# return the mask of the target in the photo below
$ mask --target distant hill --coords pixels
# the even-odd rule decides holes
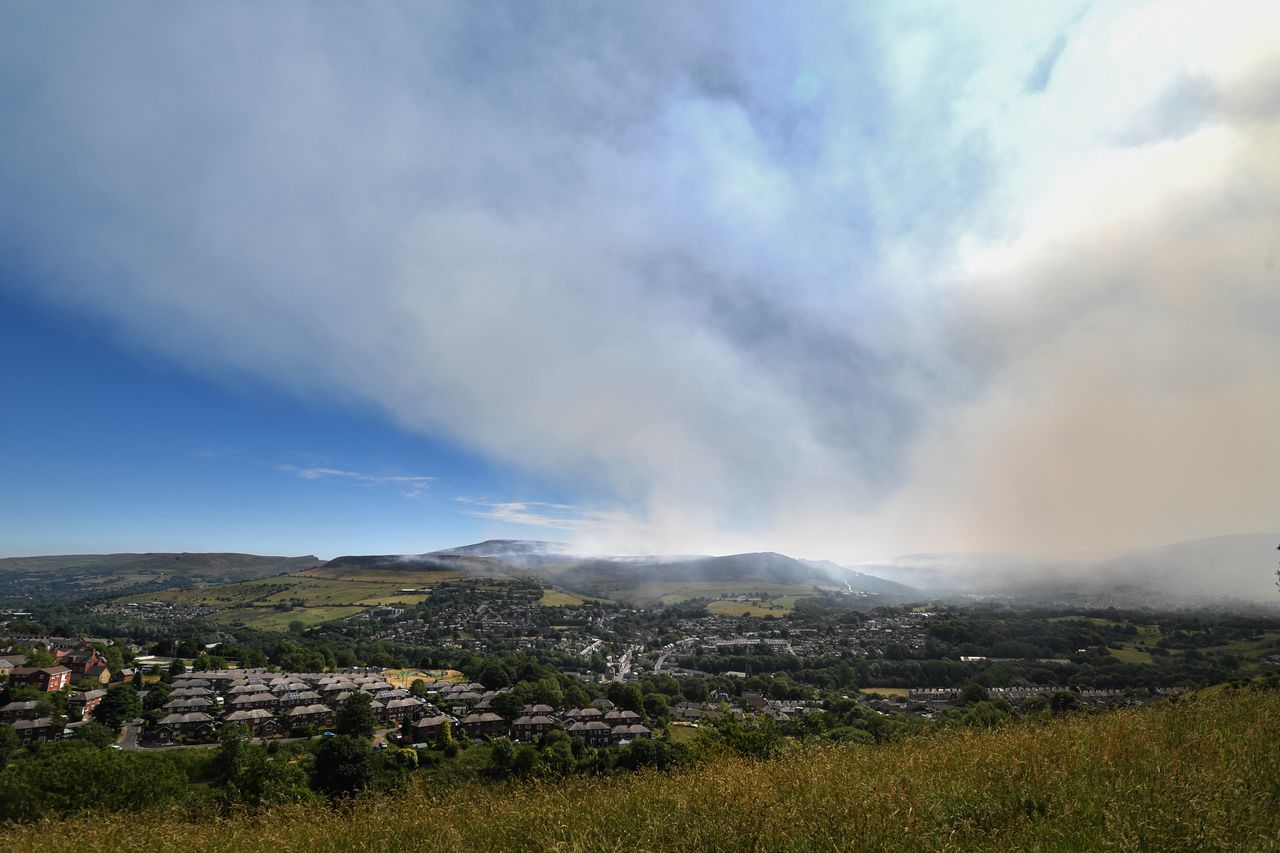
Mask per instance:
[[[120,553],[106,554],[56,555],[0,558],[0,597],[30,599],[75,597],[99,594],[118,594],[234,582],[297,571],[321,563],[315,556],[265,556],[235,553]]]
[[[739,592],[772,592],[776,595],[803,595],[821,590],[863,594],[885,603],[922,599],[924,594],[907,586],[828,563],[799,560],[779,553],[767,552],[715,556],[699,555],[661,556],[584,556],[572,553],[571,545],[535,540],[490,540],[418,555],[346,556],[325,563],[325,571],[419,571],[433,569],[467,572],[471,574],[538,579],[547,584],[590,596],[616,598],[642,605],[691,597],[718,597]]]

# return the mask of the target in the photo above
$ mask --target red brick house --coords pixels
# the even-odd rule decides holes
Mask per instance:
[[[86,692],[70,696],[67,700],[67,708],[69,712],[78,712],[78,719],[89,719],[93,711],[106,695],[107,691],[103,689],[94,689]]]
[[[105,657],[96,649],[90,648],[84,650],[68,652],[58,659],[58,664],[71,670],[73,674],[78,676],[86,674],[96,667],[106,667]]]
[[[66,689],[70,686],[71,671],[65,667],[59,666],[50,667],[23,667],[13,669],[10,674],[10,683],[32,685],[44,692],[54,692]]]

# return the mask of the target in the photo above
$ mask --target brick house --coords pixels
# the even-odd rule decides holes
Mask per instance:
[[[159,720],[154,731],[155,738],[162,742],[171,742],[180,736],[202,739],[211,739],[216,729],[216,723],[210,715],[200,712],[170,714]]]
[[[227,707],[233,711],[263,710],[274,709],[278,703],[278,698],[270,693],[264,691],[255,693],[243,693],[228,700]]]
[[[445,715],[421,718],[413,724],[413,735],[417,743],[433,741],[445,724],[453,722],[451,718]]]
[[[383,711],[384,719],[388,722],[398,722],[418,716],[422,709],[424,703],[418,699],[413,697],[392,699],[387,702]]]
[[[279,723],[271,712],[261,708],[233,711],[224,717],[224,724],[240,724],[245,725],[253,736],[262,737],[269,737],[278,736],[282,733]]]
[[[593,720],[586,722],[574,722],[566,729],[571,736],[581,737],[587,746],[597,748],[609,746],[612,741],[612,728],[607,724],[599,720]]]
[[[59,665],[66,667],[71,671],[74,677],[81,676],[89,673],[93,668],[106,666],[106,658],[96,649],[91,648],[83,650],[71,651],[61,656],[58,660]]]
[[[72,676],[75,683],[80,684],[89,684],[106,685],[110,683],[112,674],[108,668],[104,665],[96,665],[91,667],[83,673],[79,673],[73,672]]]
[[[328,725],[333,721],[333,711],[325,705],[317,703],[308,705],[301,705],[290,708],[285,715],[286,725],[291,728],[295,726],[315,725],[319,726]]]
[[[65,667],[59,666],[50,667],[22,667],[13,669],[10,675],[10,683],[34,686],[44,692],[54,692],[67,689],[70,685],[71,671]]]
[[[651,738],[652,734],[651,730],[642,724],[637,723],[629,725],[620,725],[614,726],[611,732],[611,742],[614,744],[620,744],[643,738]]]
[[[14,721],[11,725],[17,733],[23,746],[54,740],[60,733],[54,725],[52,719],[48,717],[34,719],[22,719]]]
[[[497,737],[506,733],[508,723],[500,716],[491,712],[473,713],[465,717],[461,722],[462,727],[469,737],[476,738],[484,736]]]
[[[88,719],[93,711],[107,694],[106,689],[96,689],[73,695],[67,699],[67,712],[79,711],[79,719]]]
[[[513,734],[516,739],[524,741],[531,741],[554,729],[557,721],[547,715],[525,715],[516,719],[513,724]]]
[[[13,701],[0,708],[0,722],[11,724],[19,720],[27,720],[40,718],[47,713],[48,707],[45,703],[37,700]]]

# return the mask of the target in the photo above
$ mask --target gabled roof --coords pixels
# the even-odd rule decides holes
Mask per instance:
[[[52,718],[48,717],[43,718],[18,720],[10,724],[15,729],[19,730],[26,729],[47,728],[53,726]]]
[[[44,704],[38,700],[25,700],[21,701],[14,701],[7,704],[0,708],[0,713],[8,712],[13,713],[38,709]]]
[[[236,722],[246,720],[269,719],[274,719],[274,716],[268,711],[264,709],[253,709],[249,710],[240,710],[231,712],[224,717],[224,722]]]
[[[188,713],[176,713],[165,716],[157,722],[161,725],[172,725],[188,723],[213,723],[214,721],[210,715],[202,712],[190,712]]]

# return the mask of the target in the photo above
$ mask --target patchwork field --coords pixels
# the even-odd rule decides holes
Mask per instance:
[[[226,584],[208,585],[195,588],[173,589],[123,597],[118,601],[165,602],[182,605],[221,608],[213,619],[225,624],[241,624],[262,630],[283,631],[295,620],[309,626],[353,615],[374,606],[417,604],[428,598],[432,587],[467,576],[459,572],[427,571],[348,570],[340,573],[320,567],[302,571]]]
[[[1126,663],[1144,664],[1148,664],[1152,663],[1152,656],[1150,653],[1134,647],[1124,646],[1125,647],[1113,648],[1109,647],[1107,650],[1112,656]]]
[[[640,606],[651,606],[657,604],[673,604],[695,598],[717,599],[741,595],[768,601],[789,596],[794,597],[815,594],[818,588],[812,584],[781,584],[753,581],[665,581],[639,584],[609,591],[614,600],[628,601]],[[781,612],[790,608],[780,607]]]
[[[235,608],[219,612],[213,619],[227,625],[237,624],[263,631],[286,631],[293,622],[297,621],[308,627],[353,615],[367,608],[352,606],[319,606],[317,607],[298,607],[285,610],[279,610],[273,607],[253,607]]]
[[[770,602],[722,600],[718,600],[708,604],[708,611],[713,614],[735,616],[784,616],[791,612],[790,608],[776,606]]]
[[[542,605],[551,607],[558,606],[573,606],[580,605],[590,600],[594,600],[576,594],[554,589],[547,588],[543,590],[542,596],[539,603]]]

